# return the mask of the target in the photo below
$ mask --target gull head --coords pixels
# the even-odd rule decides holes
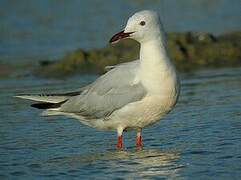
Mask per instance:
[[[115,43],[122,39],[127,38],[133,39],[141,43],[144,42],[155,39],[161,34],[161,25],[159,15],[154,11],[148,10],[144,10],[136,13],[128,19],[126,26],[124,30],[116,34],[110,39],[110,43]]]

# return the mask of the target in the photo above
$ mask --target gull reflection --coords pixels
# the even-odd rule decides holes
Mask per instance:
[[[112,170],[115,171],[119,171],[118,170],[126,172],[126,177],[167,177],[171,178],[178,177],[178,172],[181,168],[181,166],[176,163],[179,158],[179,153],[175,152],[163,152],[159,150],[153,150],[155,149],[151,150],[134,151],[128,152],[124,151],[118,152],[112,152],[110,156],[113,157],[114,161],[110,161]]]
[[[155,149],[150,150],[132,151],[108,151],[100,153],[93,153],[77,155],[71,157],[67,157],[55,158],[48,161],[52,166],[60,166],[67,165],[69,170],[70,169],[78,168],[82,169],[81,166],[86,167],[86,165],[91,165],[89,170],[101,170],[104,176],[107,177],[115,176],[126,178],[135,178],[139,177],[143,178],[156,177],[162,177],[175,178],[180,177],[179,172],[183,166],[177,162],[180,157],[179,152],[172,152],[170,151],[166,152]]]

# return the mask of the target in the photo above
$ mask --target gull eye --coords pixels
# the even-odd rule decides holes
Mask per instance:
[[[142,26],[143,26],[147,23],[145,21],[141,21],[139,24]]]

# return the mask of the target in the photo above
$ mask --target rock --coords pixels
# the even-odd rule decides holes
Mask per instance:
[[[171,57],[179,71],[189,71],[204,67],[221,67],[241,65],[241,32],[228,33],[216,37],[209,33],[194,33],[189,32],[185,33],[168,33],[168,49]],[[96,73],[100,74],[105,72],[105,66],[112,65],[138,59],[139,46],[137,42],[130,40],[124,40],[115,45],[100,49],[94,49],[87,51],[79,49],[73,52],[67,54],[62,58],[54,62],[55,63],[42,62],[40,67],[35,72],[36,75],[51,77],[57,77],[82,73]]]

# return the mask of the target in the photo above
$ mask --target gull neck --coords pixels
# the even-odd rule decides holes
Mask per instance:
[[[172,64],[170,61],[167,51],[165,37],[163,34],[159,33],[159,34],[156,38],[154,37],[151,39],[147,41],[139,43],[141,44],[140,51],[140,56],[141,68],[143,69],[147,69],[151,68],[151,69],[155,68],[159,68],[161,70],[165,70],[170,68],[171,66],[172,68]]]

